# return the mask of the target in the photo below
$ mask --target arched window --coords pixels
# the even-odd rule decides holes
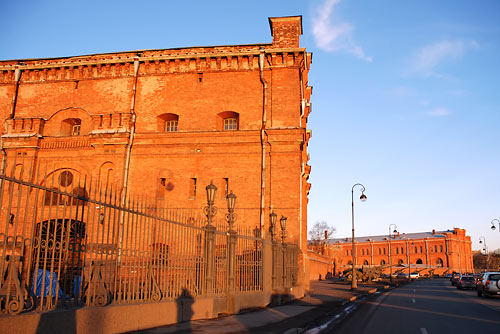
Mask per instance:
[[[347,265],[352,265],[352,261],[348,261]]]
[[[222,131],[234,131],[239,130],[239,114],[235,112],[229,111],[224,111],[226,112],[222,112],[217,115],[217,130]]]
[[[402,259],[401,258],[398,262],[399,265],[402,265],[404,263]]]
[[[369,263],[366,259],[363,263],[363,265],[369,265]]]
[[[419,258],[416,262],[416,264],[423,264],[423,261],[420,259]]]
[[[81,127],[81,119],[77,118],[68,118],[64,120],[63,120],[61,124],[61,130],[60,132],[61,136],[78,136],[80,135]]]
[[[178,130],[178,124],[179,116],[175,114],[169,113],[164,113],[166,114],[159,115],[158,118],[158,131],[161,132],[177,132]]]
[[[386,264],[385,260],[381,260],[380,265],[385,265]]]
[[[439,267],[443,267],[443,260],[440,258],[439,257],[436,261],[436,266]]]

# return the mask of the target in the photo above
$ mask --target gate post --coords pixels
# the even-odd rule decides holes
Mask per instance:
[[[216,227],[208,223],[204,228],[205,232],[204,236],[205,238],[205,247],[204,251],[205,263],[205,293],[210,296],[213,293],[215,268],[214,263],[215,234]]]
[[[232,293],[235,289],[235,278],[236,264],[236,249],[235,251],[236,244],[237,232],[233,230],[229,230],[227,233],[227,237],[228,259],[228,291]]]

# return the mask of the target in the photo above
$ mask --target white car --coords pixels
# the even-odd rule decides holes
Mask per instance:
[[[419,274],[418,272],[413,272],[411,273],[410,274],[410,279],[418,279],[420,275]]]

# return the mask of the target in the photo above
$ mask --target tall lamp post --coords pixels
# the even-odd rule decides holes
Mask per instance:
[[[359,199],[363,202],[365,202],[367,198],[364,194],[365,188],[362,184],[357,183],[352,186],[352,194],[351,198],[352,206],[352,278],[351,289],[357,289],[357,281],[355,268],[356,264],[356,258],[355,239],[354,218],[354,188],[359,185],[362,189],[361,191],[362,193]]]
[[[491,227],[492,230],[495,230],[496,229],[495,222],[497,222],[499,226],[499,233],[500,231],[500,220],[496,219],[493,219],[491,222],[492,226]]]
[[[388,253],[389,257],[390,273],[390,281],[392,281],[393,280],[392,275],[392,267],[391,248],[391,238],[392,238],[391,234],[393,234],[397,233],[397,228],[396,224],[390,224],[389,227],[389,248]],[[392,230],[392,226],[394,226],[394,230]]]
[[[486,257],[486,270],[488,270],[489,256],[489,254],[488,249],[486,244],[486,240],[484,236],[480,236],[479,239],[479,243],[484,245],[484,249]]]

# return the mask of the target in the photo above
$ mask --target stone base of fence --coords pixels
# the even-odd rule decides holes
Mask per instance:
[[[285,291],[274,291],[274,293],[241,293],[220,297],[179,298],[175,301],[126,305],[109,305],[105,307],[85,307],[74,310],[64,310],[58,309],[54,311],[41,313],[35,312],[24,313],[16,316],[0,316],[0,333],[20,334],[39,333],[111,333],[126,332],[173,324],[184,321],[215,318],[221,314],[233,314],[245,309],[263,307],[273,304],[278,304],[304,296],[304,289],[298,285]]]

